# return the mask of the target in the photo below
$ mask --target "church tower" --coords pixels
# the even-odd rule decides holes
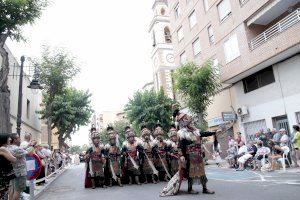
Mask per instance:
[[[174,56],[172,41],[170,29],[169,13],[168,4],[167,0],[155,0],[152,8],[153,12],[153,17],[149,28],[149,32],[152,39],[152,44],[153,48],[151,54],[152,63],[153,69],[153,73],[154,87],[157,92],[162,87],[167,96],[173,99],[174,98],[171,73],[175,69]]]

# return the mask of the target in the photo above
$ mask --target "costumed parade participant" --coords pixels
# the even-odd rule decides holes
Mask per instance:
[[[215,132],[199,132],[192,124],[192,119],[187,114],[181,113],[177,109],[175,113],[179,128],[178,134],[179,138],[179,144],[178,146],[180,158],[181,163],[185,163],[179,166],[180,170],[170,181],[160,194],[160,196],[167,196],[176,195],[179,191],[183,177],[187,178],[188,182],[188,194],[197,194],[199,193],[193,190],[193,183],[198,183],[202,184],[203,188],[203,193],[208,194],[214,194],[215,192],[208,189],[207,186],[207,179],[204,168],[205,166],[202,155],[201,145],[201,138],[211,136],[215,134]]]
[[[177,131],[175,127],[176,126],[172,126],[169,131],[168,136],[169,136],[169,140],[167,141],[169,149],[169,158],[170,172],[173,177],[178,171],[179,163],[178,140]]]
[[[109,136],[109,143],[105,145],[106,154],[108,159],[107,160],[107,167],[109,174],[109,184],[110,188],[113,184],[113,180],[114,181],[121,187],[123,186],[121,182],[122,171],[121,170],[121,151],[117,144],[116,139],[117,141],[116,134],[114,131],[110,131]]]
[[[164,140],[164,132],[161,125],[158,123],[155,127],[154,134],[155,138],[153,141],[153,148],[155,159],[155,166],[156,168],[159,172],[159,180],[169,181],[168,180],[168,178],[171,178],[171,176],[168,170],[168,159],[167,161],[168,146],[166,142]]]
[[[89,148],[86,153],[86,177],[85,186],[86,188],[91,187],[94,189],[99,183],[100,187],[106,188],[104,187],[106,187],[104,183],[104,168],[106,163],[105,152],[103,144],[101,144],[100,139],[100,138],[97,132],[92,132],[91,135],[92,143],[92,147]]]
[[[142,162],[142,169],[145,181],[144,183],[148,183],[148,182],[150,178],[152,183],[157,183],[155,179],[155,176],[158,176],[158,172],[155,167],[153,163],[153,148],[151,138],[151,131],[145,127],[143,125],[142,127],[141,134],[143,142],[142,143],[143,151]]]
[[[122,150],[123,154],[125,157],[125,161],[124,165],[126,170],[126,174],[128,175],[129,180],[129,184],[132,184],[133,182],[133,178],[135,179],[135,183],[139,185],[141,185],[139,178],[140,174],[141,176],[140,169],[140,165],[139,167],[140,160],[139,156],[140,156],[142,152],[142,148],[140,143],[137,141],[134,133],[131,129],[126,132],[127,138],[128,139],[124,142]]]

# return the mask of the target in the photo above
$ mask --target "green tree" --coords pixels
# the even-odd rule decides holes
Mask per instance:
[[[47,121],[47,125],[48,139],[49,147],[51,144],[51,135],[52,129],[56,126],[53,126],[52,117],[54,115],[53,110],[53,104],[54,100],[57,95],[63,95],[64,91],[68,86],[69,83],[73,78],[79,71],[79,68],[76,66],[74,57],[72,56],[65,50],[61,48],[57,48],[52,50],[46,46],[43,51],[41,60],[34,60],[33,63],[38,69],[39,73],[39,78],[41,83],[44,88],[43,99],[43,103],[44,107],[42,111],[43,112],[43,116]]]
[[[162,89],[157,93],[153,90],[143,92],[137,91],[134,95],[132,99],[129,99],[129,101],[125,108],[126,115],[128,120],[132,123],[137,131],[143,123],[148,129],[152,130],[154,126],[158,121],[162,124],[163,128],[167,131],[172,123],[172,106],[175,102],[164,94]]]
[[[87,91],[83,91],[72,88],[66,88],[63,94],[58,95],[57,94],[52,103],[52,114],[51,118],[54,126],[57,130],[56,134],[58,135],[59,146],[60,148],[63,146],[66,139],[71,139],[71,135],[75,133],[82,126],[87,125],[91,116],[93,111],[90,104],[91,102],[90,98],[91,94]],[[47,111],[42,112],[44,118],[46,117]]]
[[[78,145],[74,145],[70,147],[69,152],[69,153],[73,154],[77,154],[81,153],[81,149],[82,150],[80,146]]]
[[[183,65],[176,69],[173,74],[174,82],[174,89],[179,93],[187,107],[193,112],[197,114],[200,124],[203,124],[206,115],[207,115],[206,111],[208,107],[212,102],[212,98],[219,90],[221,86],[220,80],[213,65],[212,61],[208,60],[201,66],[199,66],[194,63],[188,63]]]
[[[0,133],[11,133],[10,112],[10,92],[7,83],[9,71],[9,59],[7,50],[5,49],[5,45],[7,38],[10,38],[17,41],[24,40],[21,29],[23,25],[29,24],[33,24],[35,20],[41,16],[42,11],[47,5],[47,0],[1,0],[0,3],[0,55],[2,58],[0,69],[0,129]]]

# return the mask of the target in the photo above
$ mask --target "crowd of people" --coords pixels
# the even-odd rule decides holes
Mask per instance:
[[[37,143],[37,141],[32,139],[32,135],[30,133],[26,133],[22,142],[20,136],[17,134],[12,134],[0,135],[0,199],[3,200],[19,200],[22,196],[22,192],[27,191],[28,193],[27,181],[26,155],[35,153],[41,160],[42,168],[37,180],[39,180],[37,184],[40,185],[45,183],[45,177],[59,168],[68,161],[68,156],[58,150],[52,151],[47,144],[43,145]]]
[[[295,167],[299,167],[298,161],[300,158],[300,134],[298,125],[293,125],[293,133],[288,133],[288,131],[282,128],[278,131],[275,129],[269,129],[265,132],[261,130],[255,133],[254,137],[246,143],[242,140],[240,134],[236,140],[229,138],[228,148],[227,155],[226,159],[230,168],[236,168],[236,170],[241,171],[245,170],[246,167],[252,168],[252,170],[274,171],[280,167],[291,167],[292,165]]]
[[[197,192],[193,190],[193,183],[198,183],[202,185],[203,189],[203,193],[210,194],[215,193],[207,188],[207,179],[205,174],[201,138],[213,135],[216,132],[200,132],[194,128],[192,120],[189,116],[176,110],[173,115],[176,119],[176,125],[172,126],[166,135],[161,124],[157,123],[153,130],[148,129],[145,125],[141,125],[141,137],[137,137],[134,131],[128,126],[124,131],[126,140],[122,145],[118,145],[117,140],[118,136],[113,127],[107,127],[109,142],[104,145],[95,129],[91,130],[92,147],[87,150],[86,155],[86,174],[85,187],[88,188],[104,187],[116,185],[121,187],[125,184],[139,184],[156,183],[162,181],[168,182],[167,186],[161,191],[161,196],[165,196],[174,195],[178,193],[181,183],[185,177],[188,181],[188,193],[196,194]],[[168,139],[163,138],[168,135]]]

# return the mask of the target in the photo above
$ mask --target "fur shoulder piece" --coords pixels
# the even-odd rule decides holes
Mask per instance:
[[[172,146],[172,141],[168,139],[168,140],[163,141],[165,142],[167,146]]]
[[[104,147],[105,150],[109,150],[109,149],[111,146],[108,142]]]
[[[143,140],[140,138],[136,137],[135,140],[135,144],[141,146],[143,146]]]

